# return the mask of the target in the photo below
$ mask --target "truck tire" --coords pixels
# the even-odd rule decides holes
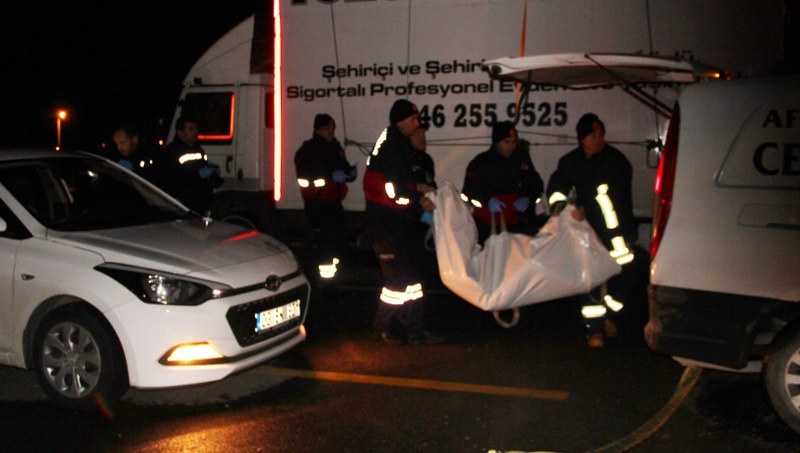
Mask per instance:
[[[37,331],[34,343],[34,363],[36,375],[43,391],[56,403],[69,409],[78,410],[110,410],[117,401],[125,392],[129,386],[124,355],[117,339],[110,327],[93,315],[80,309],[67,308],[54,311],[45,318]]]
[[[800,325],[796,325],[781,334],[774,344],[772,351],[766,358],[765,371],[764,375],[766,388],[771,402],[776,411],[786,424],[796,432],[800,433]]]

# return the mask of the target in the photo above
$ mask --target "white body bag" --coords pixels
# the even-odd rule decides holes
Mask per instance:
[[[468,302],[485,311],[497,311],[586,293],[622,270],[608,252],[587,222],[575,220],[570,213],[576,208],[568,205],[560,215],[551,217],[535,237],[505,231],[489,236],[482,249],[477,242],[477,229],[469,209],[452,182],[446,181],[437,191],[426,195],[437,205],[433,212],[435,244],[440,276],[446,287]]]

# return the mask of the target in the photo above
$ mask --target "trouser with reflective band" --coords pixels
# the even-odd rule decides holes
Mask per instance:
[[[346,249],[349,238],[347,223],[344,211],[341,203],[337,202],[318,200],[305,200],[305,214],[314,233],[318,248],[316,258],[320,273],[323,278],[332,278],[336,271],[336,265]]]
[[[581,313],[587,329],[587,336],[604,331],[604,321],[607,319],[616,323],[618,317],[621,311],[624,306],[623,302],[616,299],[608,293],[606,285],[602,285],[595,288],[589,293],[582,296],[582,304]]]
[[[635,257],[633,261],[622,266],[621,272],[607,281],[604,288],[600,286],[595,288],[588,294],[582,295],[582,314],[587,330],[587,335],[603,331],[605,318],[617,324],[620,320],[626,305],[632,303],[639,295],[644,299],[644,293],[637,295],[636,291],[643,284],[642,280],[647,278],[647,265],[646,252],[635,247],[632,251]]]
[[[379,303],[373,323],[375,329],[379,331],[388,330],[413,335],[422,333],[424,321],[424,297],[419,268],[415,261],[417,247],[422,247],[421,243],[416,243],[414,234],[408,234],[415,225],[405,221],[399,221],[395,218],[381,218],[377,216],[372,216],[365,219],[364,229],[375,255],[378,259],[384,282],[379,299]]]

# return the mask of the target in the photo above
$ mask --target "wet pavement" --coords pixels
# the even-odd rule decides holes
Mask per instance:
[[[641,339],[641,317],[633,317],[623,326],[622,335],[600,350],[587,349],[577,300],[566,299],[523,308],[520,325],[504,330],[488,315],[433,284],[430,290],[430,324],[449,338],[443,345],[393,345],[375,342],[370,325],[379,289],[379,273],[369,254],[354,250],[337,285],[317,285],[307,319],[308,339],[301,346],[266,364],[213,384],[171,390],[130,390],[112,414],[76,413],[62,410],[43,398],[32,372],[0,367],[0,438],[8,451],[121,451],[384,452],[590,451],[681,452],[800,452],[800,436],[783,426],[769,405],[758,375],[740,375],[706,370],[690,375],[672,359],[649,352]]]

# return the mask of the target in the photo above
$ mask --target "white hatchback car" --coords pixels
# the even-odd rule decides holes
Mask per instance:
[[[115,401],[130,387],[159,388],[209,382],[266,361],[305,340],[304,321],[308,307],[310,287],[292,252],[285,245],[261,233],[199,217],[143,179],[106,160],[88,154],[47,151],[0,151],[0,364],[35,370],[42,388],[54,401],[71,408],[90,408]]]

